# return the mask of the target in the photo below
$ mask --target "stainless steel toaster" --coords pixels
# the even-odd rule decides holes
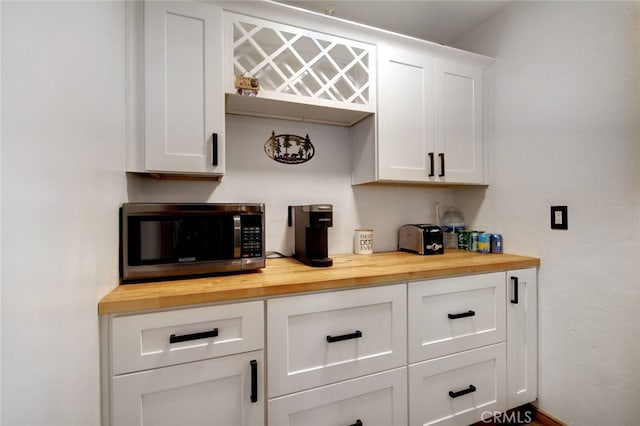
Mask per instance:
[[[401,226],[398,233],[398,250],[424,255],[444,254],[443,234],[440,227],[432,224],[407,224]]]

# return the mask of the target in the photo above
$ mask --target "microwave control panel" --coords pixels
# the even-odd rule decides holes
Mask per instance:
[[[243,216],[242,219],[241,246],[241,258],[263,257],[262,243],[263,237],[261,216],[256,215],[256,216],[251,215],[249,216]]]

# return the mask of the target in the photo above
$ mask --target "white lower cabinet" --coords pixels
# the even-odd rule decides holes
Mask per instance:
[[[103,423],[115,426],[203,425],[246,426],[263,426],[265,421],[264,301],[249,302],[122,315],[112,315],[102,318],[101,325],[108,356],[105,362],[106,368],[103,372],[103,391],[110,396],[108,403],[104,404]]]
[[[122,375],[115,377],[112,384],[113,398],[112,425],[121,425],[172,426],[179,425],[189,425],[262,426],[264,422],[264,388],[262,380],[264,366],[262,350],[246,353]]]
[[[481,274],[408,283],[409,413],[410,425],[466,425],[492,417],[493,412],[501,412],[534,401],[537,397],[537,283],[536,268]]]
[[[537,271],[533,268],[360,288],[271,298],[259,301],[103,317],[101,323],[107,348],[104,352],[106,393],[104,425],[216,425],[233,426],[266,425],[272,426],[319,425],[372,426],[467,425],[490,418],[494,414],[534,401],[537,396]],[[266,316],[266,365],[264,359]]]
[[[396,369],[375,374],[290,395],[273,399],[268,402],[268,411],[269,425],[276,426],[320,426],[333,425],[384,426],[407,425],[407,402],[406,367]]]
[[[505,343],[494,345],[480,348],[426,361],[409,366],[409,411],[410,425],[468,425],[486,418],[491,418],[495,411],[504,411],[506,407],[506,360]]]

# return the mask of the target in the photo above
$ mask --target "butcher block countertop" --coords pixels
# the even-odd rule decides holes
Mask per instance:
[[[370,285],[412,281],[432,278],[516,269],[539,266],[540,262],[538,258],[506,254],[481,254],[458,250],[448,250],[444,255],[423,256],[401,252],[383,252],[370,255],[340,254],[332,255],[333,266],[325,268],[309,267],[291,258],[267,259],[266,267],[260,271],[210,277],[147,283],[119,285],[99,302],[98,309],[99,314],[124,313],[207,303],[274,296],[313,291],[349,288]]]

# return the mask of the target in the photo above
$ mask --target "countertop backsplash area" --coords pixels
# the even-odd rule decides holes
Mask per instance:
[[[404,223],[433,223],[436,200],[442,207],[452,203],[453,189],[411,186],[370,185],[351,186],[351,149],[348,128],[294,121],[226,115],[227,162],[227,172],[221,182],[201,181],[159,180],[128,175],[128,197],[130,202],[260,202],[266,204],[266,249],[290,255],[293,248],[292,229],[287,227],[287,206],[292,205],[323,203],[333,204],[334,222],[328,233],[330,253],[351,253],[353,249],[353,233],[356,228],[366,227],[374,230],[374,251],[387,251],[397,249],[397,230]],[[264,144],[273,132],[280,134],[308,135],[315,148],[315,156],[307,163],[292,165],[277,163],[265,155]]]

